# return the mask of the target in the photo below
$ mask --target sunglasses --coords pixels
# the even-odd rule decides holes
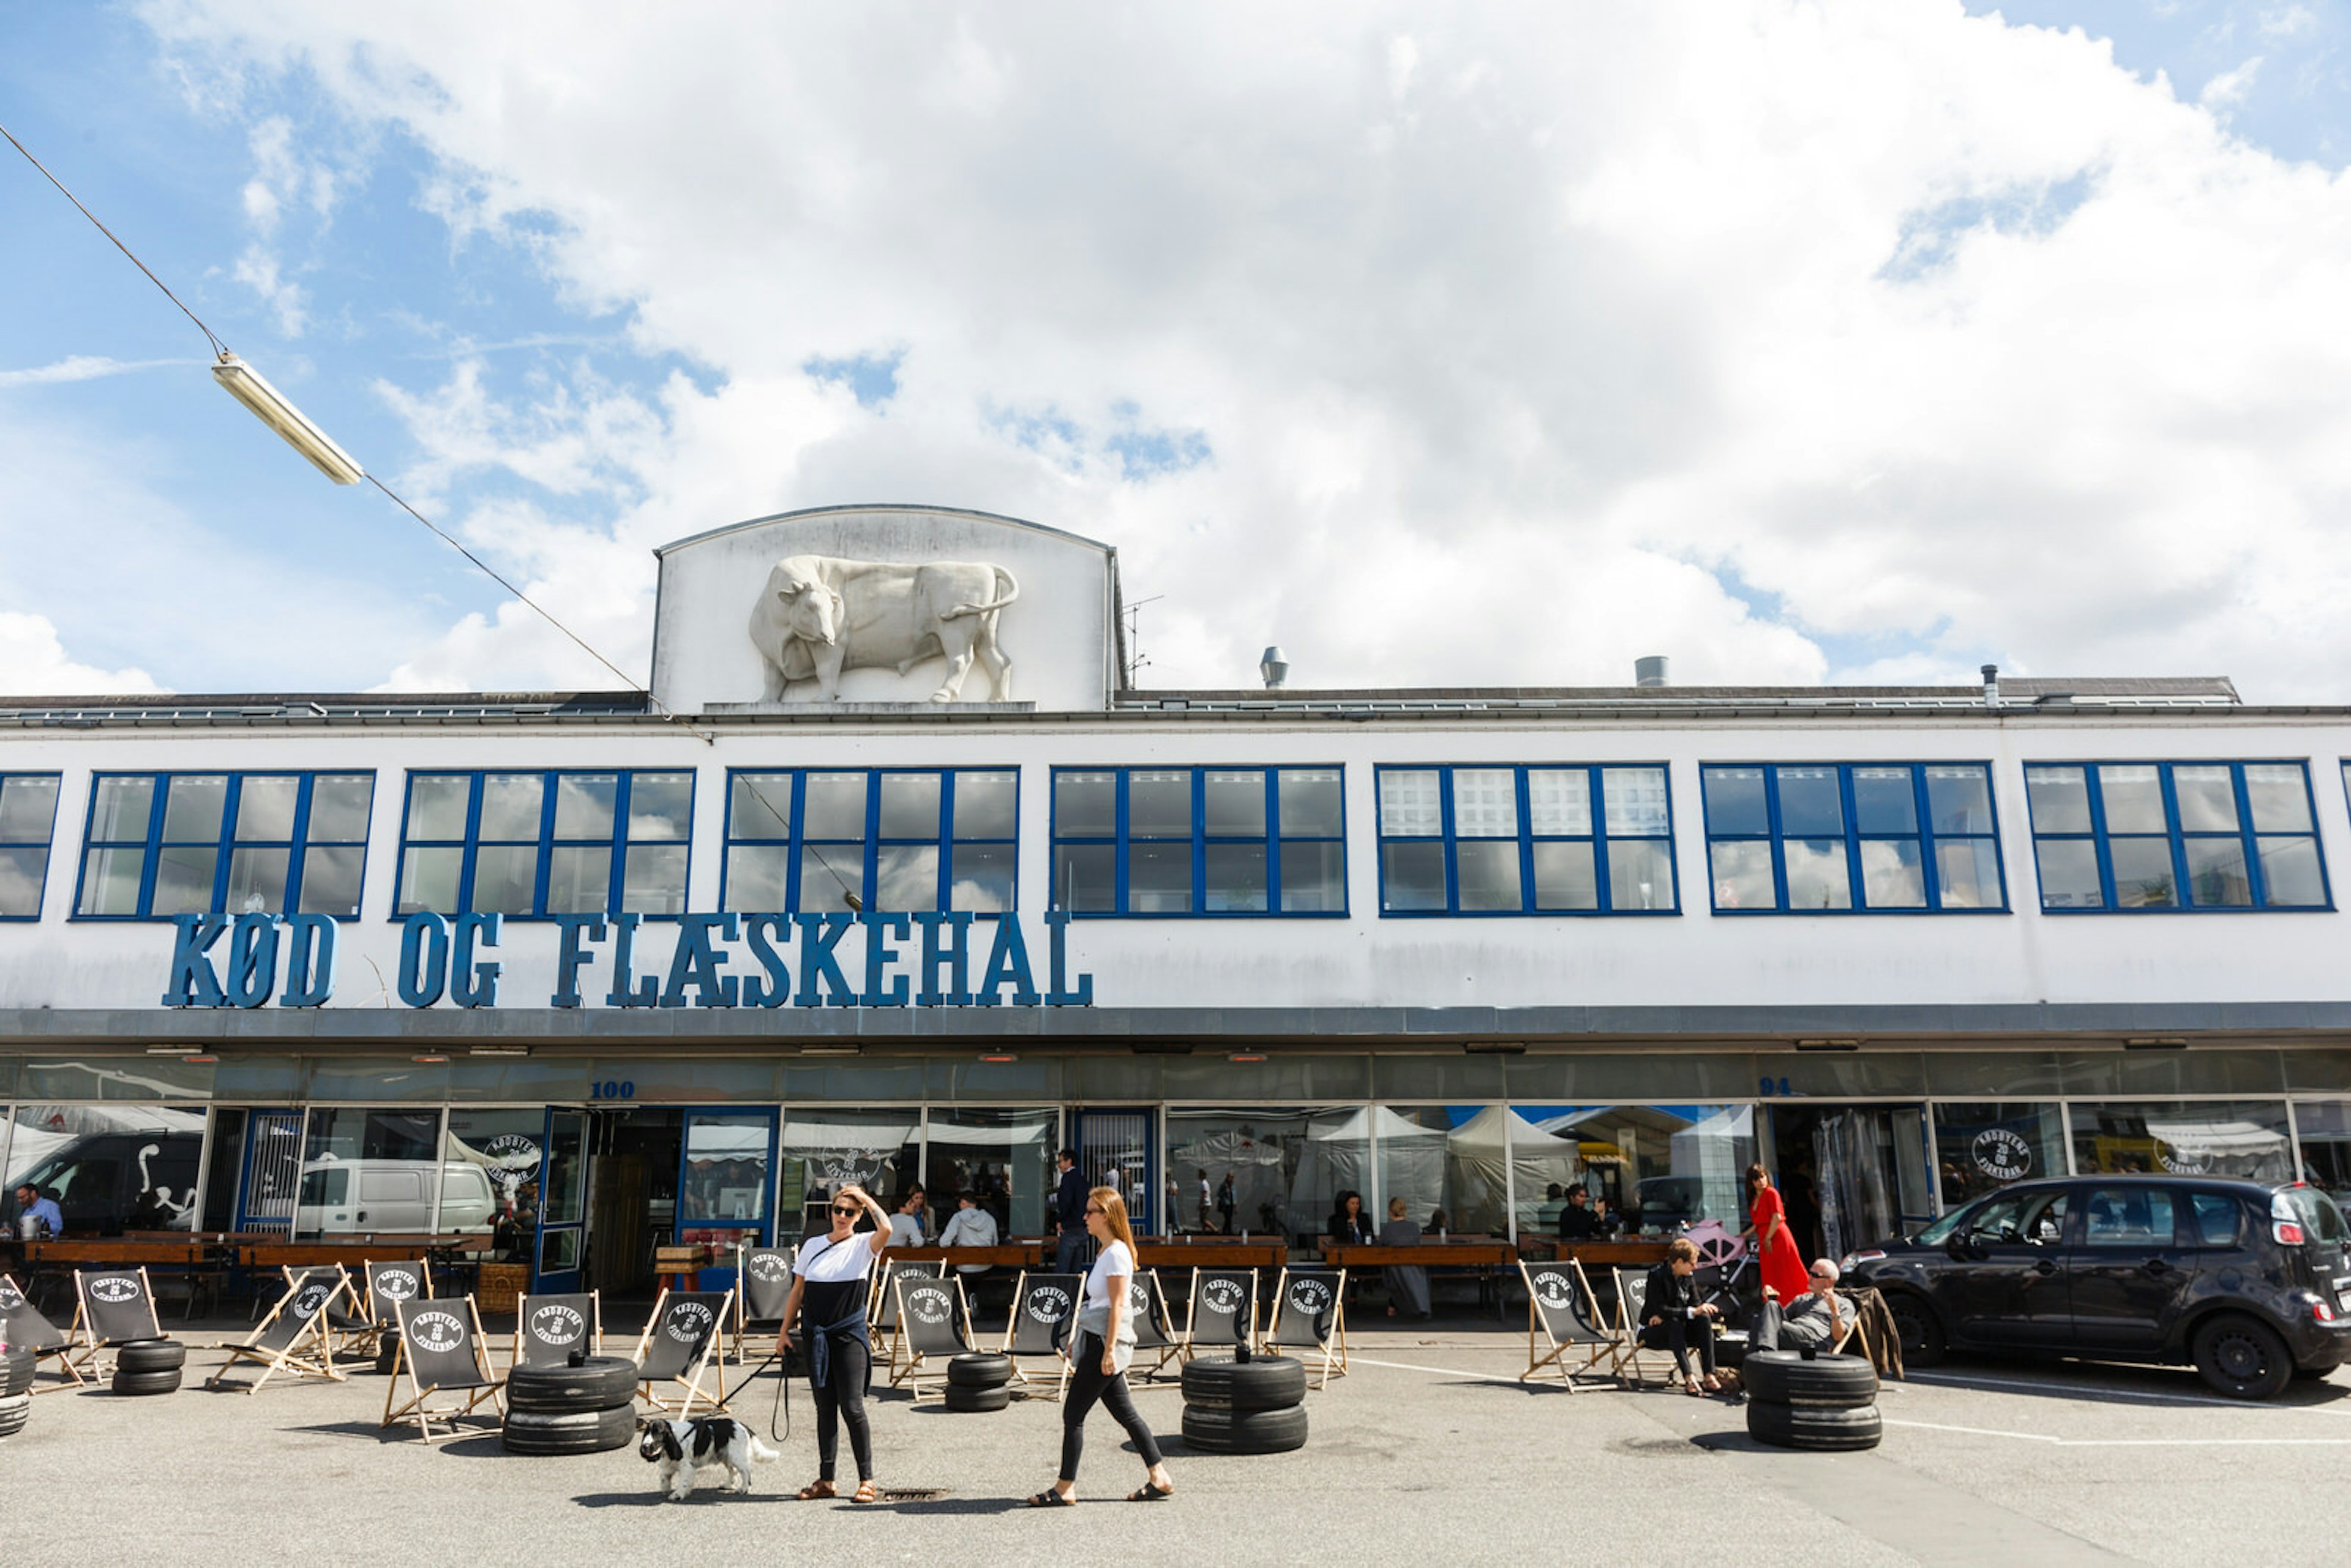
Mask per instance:
[[[1098,1216],[1106,1214],[1106,1210],[1098,1206],[1089,1205],[1083,1211],[1086,1216]]]
[[[833,1215],[854,1217],[860,1214],[862,1210],[853,1206],[834,1206],[831,1210]]]

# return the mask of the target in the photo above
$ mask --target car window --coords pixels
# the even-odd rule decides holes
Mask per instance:
[[[2241,1207],[2236,1199],[2224,1193],[2196,1192],[2189,1195],[2188,1199],[2191,1235],[2196,1245],[2208,1248],[2232,1247],[2238,1242],[2241,1218]]]
[[[2169,1248],[2176,1243],[2173,1195],[2165,1188],[2135,1186],[2091,1188],[2086,1197],[2084,1245],[2094,1248]]]
[[[1967,1222],[1967,1232],[1970,1239],[1982,1240],[2012,1241],[2023,1239],[2023,1221],[2028,1195],[2003,1195],[1991,1199],[1970,1215]]]
[[[2325,1242],[2337,1242],[2346,1239],[2346,1228],[2344,1217],[2333,1200],[2316,1188],[2295,1186],[2282,1189],[2280,1194],[2292,1207],[2308,1233],[2315,1239]]]
[[[2062,1239],[2067,1204],[2065,1194],[2061,1191],[2048,1196],[2043,1201],[2028,1206],[2022,1226],[2025,1239],[2036,1245],[2055,1245]]]
[[[341,1168],[312,1170],[305,1173],[301,1178],[299,1201],[302,1205],[313,1207],[339,1205],[345,1201],[349,1173]]]
[[[362,1171],[360,1180],[360,1194],[362,1202],[415,1201],[419,1198],[420,1183],[416,1173],[406,1171]]]
[[[105,1202],[111,1200],[119,1178],[120,1162],[113,1158],[85,1158],[59,1168],[43,1186],[55,1188],[60,1201]]]

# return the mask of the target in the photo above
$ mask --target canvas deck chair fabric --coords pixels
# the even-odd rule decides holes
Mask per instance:
[[[422,1260],[364,1260],[359,1291],[358,1311],[352,1314],[329,1313],[329,1323],[339,1336],[338,1349],[373,1357],[385,1330],[396,1328],[395,1310],[399,1302],[432,1299],[430,1267]]]
[[[1257,1270],[1195,1270],[1188,1298],[1182,1354],[1186,1361],[1201,1352],[1229,1351],[1243,1343],[1254,1344],[1257,1332]]]
[[[459,1435],[458,1420],[467,1417],[503,1420],[503,1382],[492,1374],[474,1299],[470,1294],[459,1301],[399,1300],[393,1302],[393,1322],[399,1332],[398,1348],[381,1426],[413,1421],[427,1444]],[[404,1380],[409,1397],[396,1405]],[[486,1401],[491,1407],[486,1415],[478,1409]]]
[[[1026,1390],[1031,1378],[1025,1361],[1051,1358],[1050,1397],[1060,1398],[1072,1369],[1066,1352],[1085,1277],[1076,1274],[1022,1272],[1018,1276],[1002,1353],[1011,1359],[1015,1376]]]
[[[1140,1269],[1130,1279],[1128,1313],[1136,1333],[1135,1355],[1137,1366],[1144,1355],[1156,1357],[1148,1372],[1138,1372],[1138,1375],[1156,1377],[1170,1360],[1182,1357],[1184,1347],[1175,1332],[1156,1270]]]
[[[164,1337],[144,1267],[133,1269],[88,1269],[76,1270],[77,1312],[69,1333],[74,1364],[102,1378],[110,1369],[98,1364],[101,1352],[129,1341]]]
[[[1646,1385],[1643,1356],[1656,1355],[1669,1366],[1671,1363],[1670,1351],[1650,1350],[1641,1343],[1640,1332],[1646,1314],[1646,1272],[1619,1269],[1614,1270],[1617,1299],[1615,1327],[1621,1340],[1620,1378],[1635,1389]]]
[[[205,1383],[206,1389],[224,1387],[229,1372],[249,1361],[264,1368],[260,1375],[242,1390],[248,1394],[256,1393],[273,1376],[283,1371],[298,1377],[345,1381],[346,1375],[335,1369],[331,1332],[327,1322],[328,1310],[339,1300],[348,1301],[351,1292],[350,1278],[340,1265],[289,1270],[287,1290],[246,1340],[225,1347],[230,1357]]]
[[[50,1392],[80,1385],[86,1381],[71,1357],[72,1340],[34,1306],[11,1275],[0,1274],[0,1341],[12,1349],[30,1352],[36,1355],[37,1374],[39,1361],[55,1358],[61,1381],[45,1387],[36,1386],[34,1392]]]
[[[512,1364],[534,1367],[567,1365],[573,1352],[590,1356],[602,1354],[600,1293],[592,1292],[519,1297]]]
[[[721,1292],[675,1291],[664,1288],[632,1356],[639,1367],[640,1387],[637,1396],[656,1408],[682,1418],[691,1416],[697,1403],[716,1409],[723,1396],[723,1367],[719,1369],[717,1392],[707,1386],[733,1310],[736,1292],[732,1288]]]
[[[1343,1297],[1346,1270],[1300,1270],[1283,1269],[1278,1278],[1273,1320],[1261,1343],[1263,1350],[1276,1354],[1284,1348],[1320,1353],[1320,1366],[1315,1387],[1324,1387],[1332,1375],[1346,1375],[1348,1369]]]
[[[771,1327],[778,1331],[793,1282],[795,1250],[788,1248],[745,1245],[738,1250],[738,1304],[734,1323],[735,1357],[738,1364],[747,1359],[747,1340],[754,1330]]]
[[[893,1367],[899,1356],[899,1327],[897,1297],[891,1285],[897,1277],[939,1278],[943,1268],[939,1263],[921,1261],[893,1262],[884,1255],[882,1268],[875,1271],[874,1293],[869,1303],[869,1334],[873,1338],[875,1358]]]
[[[967,1307],[959,1278],[929,1277],[901,1272],[892,1283],[898,1302],[899,1341],[904,1353],[901,1360],[893,1362],[890,1385],[908,1386],[917,1403],[929,1396],[942,1396],[946,1383],[946,1361],[974,1350],[967,1331]]]
[[[1529,1295],[1528,1318],[1529,1366],[1518,1378],[1522,1382],[1555,1372],[1569,1393],[1576,1392],[1574,1376],[1605,1364],[1607,1375],[1620,1378],[1626,1344],[1621,1327],[1608,1326],[1598,1311],[1589,1281],[1578,1262],[1571,1261],[1519,1264]]]

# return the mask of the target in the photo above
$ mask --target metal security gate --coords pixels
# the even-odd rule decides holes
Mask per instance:
[[[1152,1134],[1152,1113],[1145,1111],[1088,1111],[1079,1113],[1076,1142],[1080,1167],[1091,1186],[1115,1186],[1126,1200],[1131,1225],[1138,1233],[1155,1234],[1159,1228],[1155,1215],[1155,1171]]]
[[[304,1118],[301,1112],[256,1112],[250,1119],[246,1153],[246,1170],[236,1227],[239,1230],[291,1231],[298,1193]]]

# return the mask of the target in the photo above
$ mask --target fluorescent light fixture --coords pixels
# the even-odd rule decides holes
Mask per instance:
[[[807,1045],[800,1048],[800,1054],[806,1056],[855,1056],[861,1053],[861,1046],[852,1045]]]
[[[474,1056],[524,1057],[530,1055],[530,1048],[525,1045],[485,1044],[475,1044],[470,1046],[468,1053]]]
[[[212,369],[217,382],[336,485],[358,484],[366,476],[359,465],[317,425],[287,400],[272,384],[232,353],[224,351]]]
[[[444,1064],[450,1060],[446,1055],[432,1054],[419,1054],[412,1057],[412,1061],[420,1064]]]
[[[169,1057],[181,1057],[191,1056],[200,1053],[204,1048],[187,1044],[150,1044],[145,1048],[146,1053],[152,1056]]]

